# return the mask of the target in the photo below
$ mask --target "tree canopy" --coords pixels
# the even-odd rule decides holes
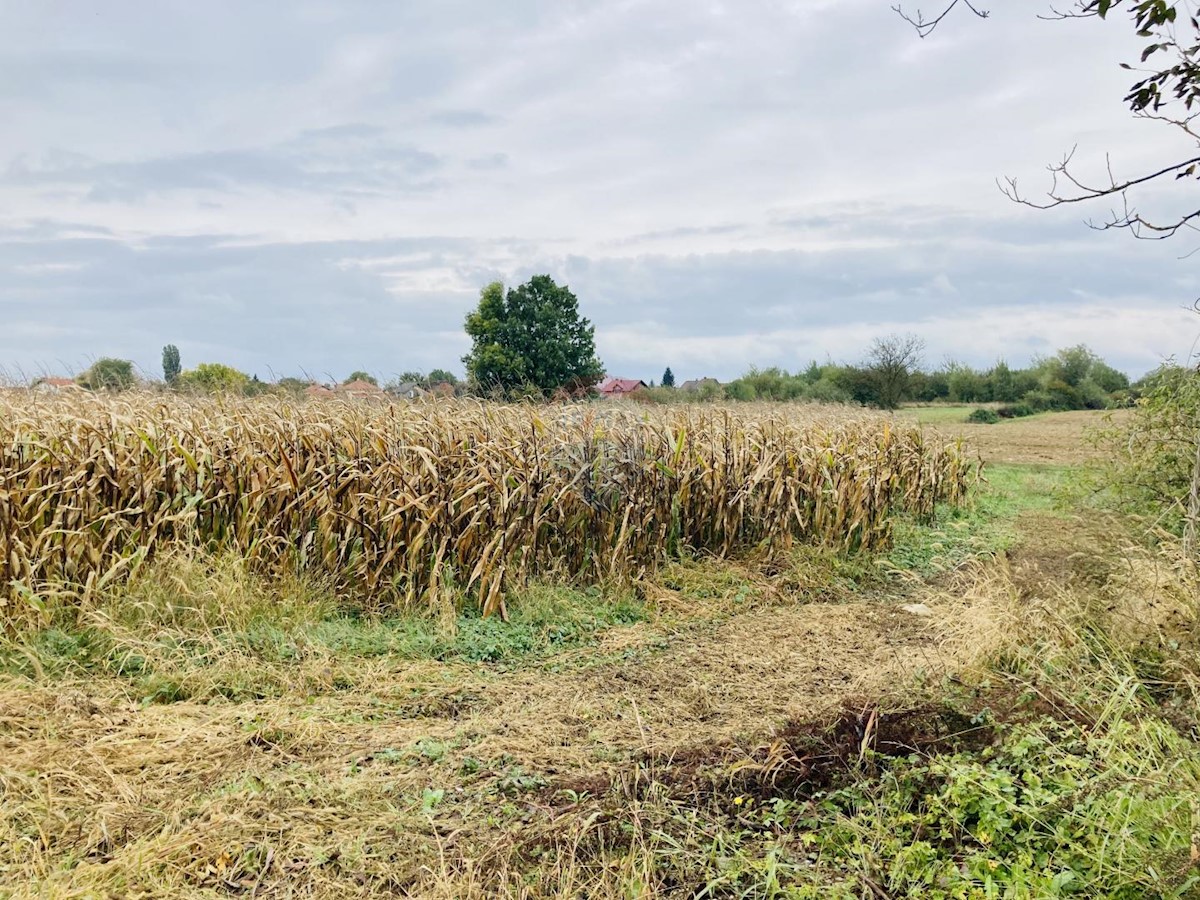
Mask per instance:
[[[245,393],[250,383],[250,376],[230,366],[219,363],[202,363],[192,370],[186,371],[179,376],[178,383],[183,388],[206,393]]]
[[[918,336],[911,335],[892,335],[874,340],[868,353],[868,364],[867,369],[875,383],[875,392],[878,405],[885,409],[895,409],[906,396],[911,375],[920,365],[924,342]]]
[[[178,378],[181,372],[181,362],[180,353],[177,347],[172,344],[167,344],[162,351],[162,367],[165,382],[169,385],[174,385]]]
[[[131,389],[137,383],[132,361],[112,358],[100,358],[76,379],[80,385],[90,390],[106,390],[117,391]]]
[[[363,381],[378,386],[378,381],[376,377],[364,371],[356,370],[347,377],[343,383],[348,384],[357,381]]]
[[[519,287],[506,289],[497,281],[482,289],[479,306],[466,317],[465,329],[473,344],[471,352],[463,358],[470,380],[480,389],[508,394],[532,392],[548,395],[559,389],[587,388],[597,383],[603,375],[603,367],[595,354],[594,327],[579,313],[578,298],[565,286],[558,286],[549,275],[538,275]]]

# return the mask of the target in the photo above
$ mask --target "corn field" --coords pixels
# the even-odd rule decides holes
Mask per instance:
[[[962,501],[976,471],[960,444],[932,440],[918,429],[873,415],[781,408],[589,406],[535,407],[459,402],[420,405],[249,400],[189,400],[151,395],[53,397],[13,392],[0,397],[0,598],[13,612],[52,594],[83,597],[121,578],[150,555],[179,543],[237,552],[265,573],[314,572],[374,609],[441,604],[451,592],[474,594],[487,613],[503,612],[506,588],[536,574],[589,580],[633,576],[685,548],[724,556],[759,545],[783,550],[800,540],[856,548],[886,543],[895,511],[931,516],[937,503]]]

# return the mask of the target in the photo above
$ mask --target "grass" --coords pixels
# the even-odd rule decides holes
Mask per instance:
[[[123,681],[130,695],[144,702],[173,702],[219,696],[232,700],[258,699],[317,688],[347,688],[357,683],[355,664],[375,659],[485,664],[503,669],[593,644],[607,628],[644,621],[648,612],[630,589],[533,584],[514,596],[509,621],[483,616],[471,606],[446,621],[418,615],[381,618],[356,614],[331,604],[328,593],[309,583],[272,584],[251,576],[236,558],[176,556],[155,564],[83,609],[67,604],[42,628],[0,643],[0,670],[13,676],[43,680],[105,676]]]
[[[1068,467],[1024,464],[997,464],[988,467],[985,473],[986,480],[967,505],[942,508],[934,523],[924,523],[910,518],[902,519],[897,527],[892,548],[884,555],[882,562],[890,571],[925,577],[956,568],[971,559],[1006,551],[1021,538],[1019,518],[1029,512],[1047,512],[1062,508],[1071,471]]]
[[[912,406],[903,407],[896,411],[897,415],[905,419],[914,420],[923,425],[936,425],[959,424],[966,422],[968,415],[979,405],[975,404],[948,405]]]

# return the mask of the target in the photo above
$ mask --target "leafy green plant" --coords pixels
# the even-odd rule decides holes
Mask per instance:
[[[999,422],[1001,418],[997,411],[986,408],[977,408],[970,413],[966,420],[968,423],[979,424],[995,424]]]

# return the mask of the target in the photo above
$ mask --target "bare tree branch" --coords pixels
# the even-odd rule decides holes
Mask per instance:
[[[892,7],[893,11],[912,26],[921,38],[925,38],[934,31],[941,22],[957,7],[961,5],[966,7],[979,18],[985,18],[989,17],[989,11],[978,8],[969,0],[952,0],[940,13],[931,19],[926,19],[919,8],[914,15],[907,14],[899,4]]]
[[[996,180],[999,188],[1011,201],[1037,209],[1049,209],[1064,205],[1093,201],[1104,197],[1117,196],[1121,198],[1122,210],[1112,210],[1109,218],[1101,223],[1089,220],[1088,225],[1098,230],[1129,229],[1137,238],[1159,240],[1173,235],[1181,229],[1194,227],[1192,223],[1200,217],[1199,209],[1166,224],[1147,220],[1130,205],[1128,193],[1130,189],[1169,175],[1177,179],[1194,176],[1200,167],[1200,156],[1193,157],[1138,177],[1120,181],[1115,178],[1109,161],[1107,183],[1091,184],[1084,182],[1071,171],[1071,164],[1077,148],[1073,148],[1061,161],[1047,167],[1052,176],[1052,183],[1044,201],[1033,200],[1022,194],[1014,177],[1006,177],[1003,182]]]
[[[1147,40],[1138,66],[1122,63],[1122,67],[1140,76],[1123,98],[1135,116],[1177,127],[1194,144],[1187,159],[1139,176],[1120,180],[1115,177],[1109,160],[1107,182],[1093,183],[1077,176],[1072,168],[1074,149],[1059,163],[1048,166],[1053,183],[1042,199],[1031,199],[1019,191],[1015,177],[997,180],[998,187],[1010,200],[1039,210],[1111,197],[1121,198],[1106,220],[1086,223],[1097,230],[1126,229],[1139,239],[1162,240],[1185,230],[1200,232],[1200,208],[1169,219],[1148,218],[1138,211],[1129,193],[1159,179],[1200,179],[1200,155],[1192,155],[1200,145],[1200,129],[1192,128],[1200,110],[1200,24],[1193,0],[1073,0],[1073,7],[1063,9],[1052,6],[1043,19],[1112,18],[1111,13],[1120,7],[1127,13],[1137,35]],[[984,19],[988,15],[969,0],[943,0],[944,6],[937,16],[928,19],[919,11],[911,17],[898,6],[892,8],[924,38],[930,34],[960,5]],[[1168,106],[1175,115],[1162,112]]]

